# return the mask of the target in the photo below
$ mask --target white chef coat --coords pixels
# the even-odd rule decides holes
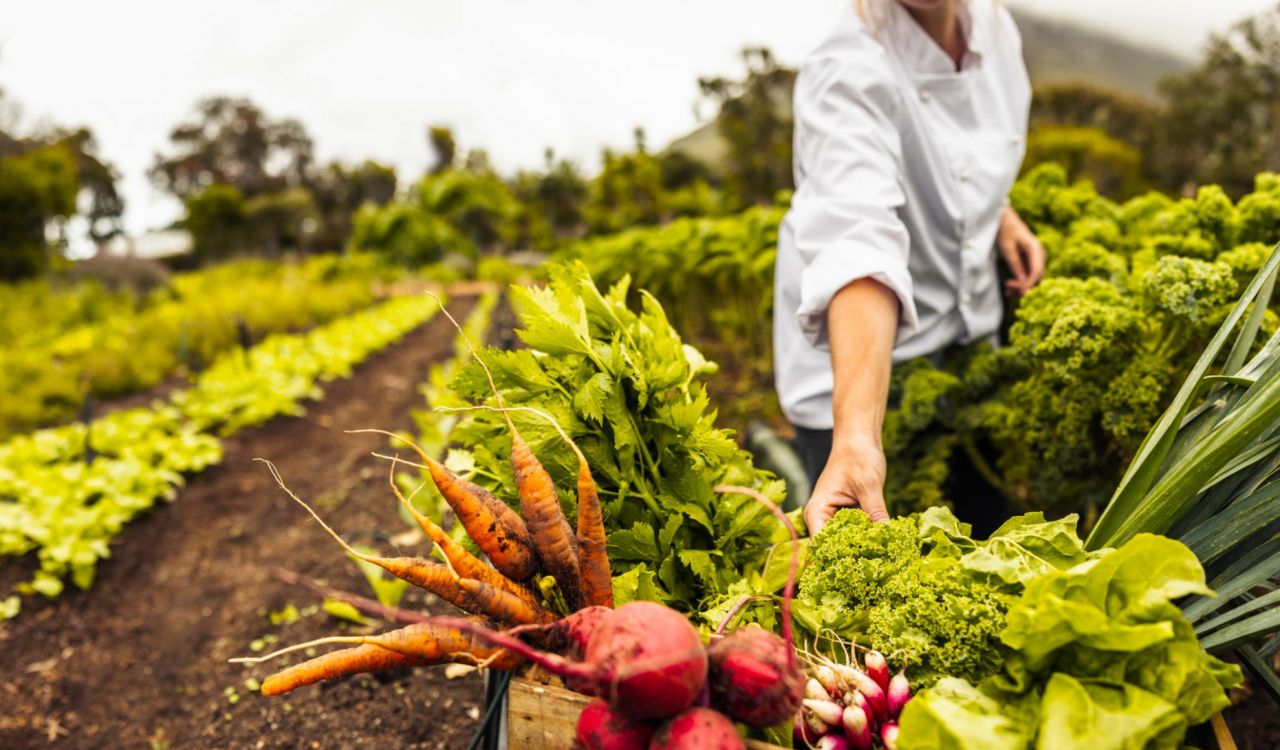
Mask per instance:
[[[1003,309],[995,262],[995,242],[1001,210],[1023,157],[1031,91],[1017,28],[1007,10],[991,0],[962,0],[957,7],[968,47],[958,72],[955,63],[895,0],[885,0],[880,17],[865,21],[850,7],[834,32],[802,65],[795,87],[794,167],[796,190],[780,231],[776,265],[774,341],[776,384],[785,415],[793,424],[812,429],[832,429],[833,376],[826,330],[826,309],[835,293],[856,279],[871,277],[892,289],[901,304],[893,357],[895,362],[935,352],[951,344],[989,337],[997,331]]]

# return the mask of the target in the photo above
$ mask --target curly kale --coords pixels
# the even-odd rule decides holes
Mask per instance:
[[[1211,263],[1186,257],[1166,256],[1160,258],[1154,267],[1141,277],[1141,288],[1146,311],[1165,317],[1168,323],[1178,323],[1194,329],[1211,322],[1210,317],[1232,301],[1237,285],[1230,265],[1223,263]]]
[[[1239,293],[1250,282],[1280,238],[1280,173],[1259,174],[1255,191],[1234,205],[1221,189],[1206,185],[1192,198],[1177,200],[1153,192],[1118,205],[1100,196],[1088,182],[1071,183],[1061,165],[1049,164],[1030,169],[1011,189],[1010,201],[1045,244],[1049,256],[1044,282],[1017,302],[1007,329],[1008,345],[924,372],[912,369],[897,384],[901,407],[886,414],[887,500],[899,511],[947,503],[946,490],[953,453],[962,448],[983,475],[1009,499],[1029,507],[1063,510],[1082,509],[1106,499],[1123,469]],[[1266,333],[1280,326],[1274,310],[1263,318]],[[990,456],[974,455],[978,445]]]
[[[934,508],[921,515],[901,517],[887,523],[873,524],[859,511],[842,511],[813,539],[801,583],[799,598],[830,614],[823,626],[838,627],[841,635],[884,652],[895,663],[905,664],[913,683],[927,685],[946,674],[975,680],[997,672],[1002,662],[999,634],[1005,625],[1005,614],[1021,592],[1021,583],[1047,570],[1069,566],[1084,559],[1083,549],[1074,529],[1075,517],[1047,523],[1039,513],[1011,519],[986,542],[969,539],[969,526],[960,523],[946,509]]]

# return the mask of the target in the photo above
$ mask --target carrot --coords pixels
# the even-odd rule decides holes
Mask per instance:
[[[270,676],[262,683],[261,691],[264,696],[276,696],[320,681],[336,679],[350,675],[403,667],[426,665],[427,661],[372,645],[361,645],[324,654]]]
[[[436,486],[470,536],[498,570],[513,581],[526,581],[536,573],[537,567],[529,530],[524,520],[513,510],[482,487],[458,477],[416,445],[393,433],[371,429],[354,432],[374,432],[391,436],[406,442],[422,459]]]
[[[536,596],[528,589],[510,580],[496,570],[475,557],[429,518],[417,510],[401,492],[394,479],[395,466],[398,459],[393,459],[389,479],[389,483],[393,493],[404,508],[417,522],[428,538],[437,546],[453,568],[464,578],[474,579],[488,584],[518,598],[531,607],[539,607],[540,603]]]
[[[583,602],[581,569],[579,563],[576,539],[565,517],[550,476],[507,417],[512,434],[512,449],[511,460],[522,512],[530,531],[532,542],[545,571],[555,578],[572,610],[578,609]]]
[[[512,465],[523,518],[529,529],[531,542],[544,570],[555,578],[571,609],[580,609],[583,600],[581,570],[578,558],[577,541],[556,496],[554,483],[525,440],[521,437],[505,407],[502,397],[490,370],[463,329],[446,309],[443,313],[452,323],[485,373],[496,403],[505,418],[512,435]]]
[[[460,578],[456,572],[444,565],[424,559],[408,557],[391,558],[365,554],[354,549],[323,521],[317,513],[286,486],[273,463],[256,458],[267,465],[277,483],[290,497],[301,505],[351,556],[378,566],[397,577],[434,594],[465,611],[485,615],[499,621],[517,624],[530,624],[543,621],[552,616],[536,604],[530,606],[512,594],[507,594],[483,582]]]
[[[481,406],[472,408],[490,409],[496,411],[529,411],[548,421],[573,451],[578,460],[577,498],[578,502],[578,514],[576,539],[584,602],[586,606],[598,606],[613,607],[611,572],[606,549],[606,535],[597,486],[591,474],[588,461],[577,445],[550,414],[532,407],[513,407],[499,408]],[[456,411],[447,407],[445,411]]]
[[[606,548],[606,538],[602,512],[597,488],[585,459],[580,456],[578,483],[578,521],[577,534],[579,562],[582,575],[582,586],[586,604],[612,608],[614,604],[612,590],[611,571]]]
[[[423,666],[451,662],[476,664],[497,669],[512,670],[523,661],[521,657],[498,646],[493,646],[474,635],[451,627],[434,623],[418,623],[375,636],[330,637],[292,646],[264,656],[231,660],[240,663],[257,663],[269,660],[290,652],[328,643],[353,643],[359,646],[321,655],[271,676],[262,684],[263,695],[277,695],[315,682],[359,673],[404,666]]]

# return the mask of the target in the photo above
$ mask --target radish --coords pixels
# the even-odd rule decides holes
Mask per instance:
[[[815,678],[809,678],[806,683],[805,688],[804,697],[808,699],[817,700],[827,700],[832,697],[825,687]]]
[[[821,732],[814,728],[811,723],[822,724],[807,712],[801,712],[796,714],[793,720],[793,745],[811,746],[831,728],[824,726],[820,726]]]
[[[882,690],[887,691],[890,679],[888,667],[886,660],[878,651],[873,650],[868,652],[864,660],[867,675],[873,679],[880,687]]]
[[[667,718],[693,705],[706,682],[707,655],[697,632],[683,615],[661,604],[635,600],[609,613],[594,628],[580,662],[542,651],[507,633],[493,631],[481,624],[463,618],[437,617],[430,621],[471,633],[516,654],[581,687],[583,693],[607,699],[616,710],[634,719]]]
[[[824,687],[828,694],[828,698],[836,698],[841,695],[842,679],[833,668],[826,665],[819,665],[814,670],[815,679]]]
[[[849,741],[850,746],[855,750],[871,750],[873,743],[870,722],[867,715],[863,709],[855,705],[846,707],[842,715],[842,724],[845,734]]]
[[[816,745],[817,750],[849,750],[850,746],[845,737],[837,734],[829,734],[819,739]]]
[[[812,711],[807,709],[802,711],[798,715],[802,718],[808,734],[814,737],[820,737],[832,731],[832,726],[823,721]]]
[[[824,724],[833,727],[837,727],[841,725],[842,713],[844,709],[839,705],[831,701],[811,700],[806,699],[803,703],[804,707],[814,716]]]
[[[712,709],[700,707],[694,707],[684,711],[664,724],[654,736],[649,746],[650,750],[745,750],[745,746],[732,721],[724,715]]]
[[[575,750],[647,750],[655,730],[651,725],[637,721],[617,712],[605,700],[597,699],[586,706],[580,714],[577,725]]]
[[[891,722],[887,722],[882,726],[880,735],[882,743],[886,750],[896,750],[899,731],[898,724]]]
[[[798,711],[805,692],[805,675],[788,643],[774,634],[755,626],[750,626],[735,631],[719,641],[714,642],[708,650],[709,664],[709,681],[712,703],[734,720],[755,727],[769,727],[786,721]]]
[[[878,683],[865,674],[859,673],[860,677],[854,686],[866,699],[871,708],[871,714],[875,721],[883,722],[889,719],[888,714],[887,701],[885,693]]]
[[[845,694],[845,706],[860,708],[871,723],[875,722],[874,712],[867,698],[860,692],[855,689],[852,689]]]
[[[909,682],[904,673],[900,672],[890,680],[886,695],[888,719],[896,721],[903,708],[912,696]]]

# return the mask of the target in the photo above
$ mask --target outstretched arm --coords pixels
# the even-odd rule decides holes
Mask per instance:
[[[894,341],[898,329],[899,301],[894,292],[873,278],[863,278],[850,283],[835,294],[829,305],[827,327],[834,374],[833,409],[834,422],[832,452],[803,514],[811,534],[817,534],[841,507],[859,507],[874,521],[888,521],[883,491],[886,469],[881,434],[887,399]]]

